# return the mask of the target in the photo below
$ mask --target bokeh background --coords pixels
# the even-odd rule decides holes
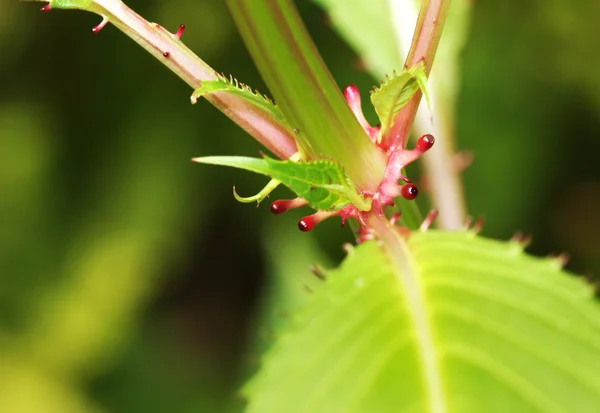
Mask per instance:
[[[130,40],[110,25],[97,35],[90,34],[99,17],[79,12],[38,13],[40,4],[0,0],[0,411],[4,413],[173,412],[239,412],[244,407],[237,390],[257,366],[260,355],[304,298],[313,279],[307,269],[314,263],[332,267],[343,257],[340,245],[353,237],[333,219],[306,235],[296,230],[296,222],[306,211],[270,216],[267,203],[257,207],[236,203],[230,192],[234,183],[242,194],[251,194],[265,182],[261,177],[229,169],[191,164],[190,157],[214,154],[256,155],[260,147],[206,101],[190,106],[188,87]],[[582,274],[600,274],[600,24],[600,3],[596,0],[512,0],[472,3],[469,37],[463,53],[457,112],[457,146],[473,153],[473,164],[463,173],[469,213],[486,218],[484,235],[508,239],[516,230],[534,235],[530,251],[539,255],[567,251],[573,256],[568,268]],[[214,67],[266,92],[222,0],[131,0],[127,3],[147,18],[174,30],[183,22],[188,26],[183,41]],[[359,59],[331,28],[323,12],[307,0],[297,3],[324,57],[342,87],[355,82],[364,92],[379,81],[361,70]]]

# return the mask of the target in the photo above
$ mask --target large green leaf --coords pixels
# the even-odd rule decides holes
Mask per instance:
[[[338,210],[352,202],[359,210],[369,210],[371,206],[371,200],[361,196],[346,175],[341,165],[331,160],[322,159],[308,162],[281,161],[272,159],[266,156],[262,159],[233,156],[206,156],[192,159],[200,163],[234,167],[269,176],[273,179],[257,197],[264,197],[267,189],[273,190],[280,182],[306,201],[312,208],[325,211]]]
[[[517,412],[522,413],[597,412],[600,404],[600,305],[593,298],[591,290],[581,280],[562,272],[558,260],[535,258],[525,255],[518,242],[500,242],[477,237],[471,232],[429,232],[412,234],[407,244],[408,266],[399,269],[375,243],[367,243],[355,248],[339,269],[329,272],[325,288],[320,288],[297,317],[295,326],[281,336],[277,344],[265,359],[263,368],[244,390],[249,399],[248,413],[371,413],[417,413]]]

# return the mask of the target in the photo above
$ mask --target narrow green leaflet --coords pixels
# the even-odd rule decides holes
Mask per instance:
[[[260,159],[256,158],[229,156],[210,156],[192,159],[200,163],[234,167],[269,176],[286,186],[300,197],[306,200],[313,209],[326,211],[338,210],[349,204],[354,204],[359,210],[368,211],[371,206],[371,200],[359,195],[339,164],[331,160],[318,160],[306,162],[281,161],[266,157]]]
[[[231,93],[244,100],[245,102],[264,114],[269,118],[277,121],[281,124],[285,125],[292,130],[283,114],[277,105],[265,95],[260,94],[231,76],[228,78],[223,74],[215,73],[218,80],[210,81],[202,81],[202,86],[194,91],[191,97],[191,102],[195,104],[198,98],[208,94],[219,92]]]
[[[400,111],[410,100],[421,87],[428,101],[427,93],[424,87],[427,79],[424,67],[421,63],[418,66],[394,75],[381,84],[379,88],[374,89],[371,94],[371,101],[379,118],[381,125],[380,137],[385,135],[392,127],[395,117]]]
[[[366,413],[508,413],[595,413],[600,405],[600,305],[584,281],[562,271],[557,260],[534,258],[523,253],[521,245],[515,242],[501,242],[478,237],[471,232],[429,232],[411,234],[405,253],[410,264],[399,269],[375,243],[366,243],[357,247],[337,270],[330,271],[324,285],[294,318],[295,324],[279,335],[278,342],[266,356],[260,371],[243,389],[248,401],[247,413]]]

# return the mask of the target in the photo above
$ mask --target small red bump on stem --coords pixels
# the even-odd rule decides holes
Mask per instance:
[[[178,29],[174,36],[176,37],[174,38],[180,39],[184,32],[186,28],[187,27],[183,24],[181,24]]]
[[[169,58],[170,56],[170,52],[167,51],[163,53],[163,55],[165,58]]]
[[[401,196],[408,200],[413,200],[417,197],[419,192],[417,186],[411,183],[409,184],[403,185],[401,189]]]
[[[401,215],[401,213],[399,212],[395,212],[390,219],[390,224],[395,225],[395,224],[398,220]]]
[[[50,11],[52,9],[52,5],[51,4],[47,4],[47,5],[41,8],[41,12],[45,12],[43,13]]]
[[[298,223],[298,226],[301,231],[306,232],[310,231],[317,223],[317,221],[313,215],[302,218]]]
[[[434,137],[430,134],[426,134],[426,135],[421,136],[418,141],[416,147],[417,151],[421,152],[425,152],[431,148],[434,145],[435,141]]]

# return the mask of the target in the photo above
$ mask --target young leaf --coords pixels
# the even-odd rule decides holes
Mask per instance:
[[[196,103],[199,97],[218,92],[224,92],[232,94],[242,99],[247,104],[251,106],[265,117],[284,125],[292,132],[292,129],[279,108],[271,99],[254,91],[248,86],[240,82],[236,79],[232,77],[228,78],[222,74],[215,73],[217,79],[212,81],[202,81],[201,87],[195,90],[191,97],[192,104]]]
[[[360,210],[365,211],[370,209],[371,201],[358,194],[355,188],[346,175],[342,167],[337,163],[331,160],[318,160],[306,162],[280,161],[265,157],[263,159],[231,156],[210,156],[192,159],[200,163],[234,167],[269,176],[285,185],[299,196],[306,200],[312,208],[323,211],[338,210],[349,204],[353,204]]]
[[[394,75],[381,84],[379,88],[374,89],[371,95],[371,101],[379,118],[381,125],[379,140],[386,135],[393,125],[394,119],[403,107],[409,102],[412,97],[420,88],[424,88],[427,78],[423,64]],[[425,89],[423,91],[427,99],[427,94]]]
[[[591,289],[580,280],[561,271],[557,260],[533,258],[522,253],[522,245],[475,237],[472,233],[429,231],[410,235],[406,251],[411,264],[397,269],[392,258],[373,242],[357,246],[337,271],[329,271],[327,280],[295,318],[296,322],[265,357],[263,368],[243,389],[249,400],[247,413],[365,413],[427,412],[432,413],[525,413],[596,412],[600,403],[600,304],[592,298]]]

